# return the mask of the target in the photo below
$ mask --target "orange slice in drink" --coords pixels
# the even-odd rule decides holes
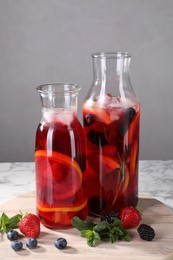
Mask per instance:
[[[101,193],[105,198],[110,195],[113,197],[115,197],[121,183],[120,167],[119,163],[118,158],[110,158],[106,156],[102,155],[98,155],[97,154],[89,156],[88,157],[87,172],[86,176],[87,190],[89,197],[96,196],[100,196]]]
[[[102,122],[103,123],[108,124],[112,122],[112,121],[108,113],[107,113],[105,108],[100,107],[96,107],[88,106],[84,104],[83,107],[84,116],[88,115],[86,114],[91,114],[95,116],[97,120]]]
[[[133,176],[135,174],[137,165],[138,157],[138,143],[139,142],[135,141],[132,146],[131,152],[130,165],[130,175]]]
[[[35,153],[36,175],[37,181],[37,185],[40,186],[44,183],[44,187],[45,187],[50,190],[52,190],[52,196],[55,196],[54,195],[60,199],[65,199],[74,196],[76,192],[80,189],[82,182],[82,173],[80,168],[78,164],[75,160],[68,156],[64,154],[58,152],[43,150],[37,150]]]
[[[43,205],[38,201],[37,202],[37,210],[40,216],[43,216],[44,219],[49,222],[49,221],[52,222],[53,220],[53,223],[51,223],[50,227],[60,225],[71,225],[71,221],[72,217],[77,216],[78,216],[82,219],[83,219],[87,216],[88,210],[88,200],[86,199],[81,203],[76,206],[62,207],[58,207],[56,206],[50,207]],[[49,226],[46,222],[42,224]]]
[[[123,183],[122,184],[121,193],[124,193],[126,190],[128,186],[130,178],[129,170],[130,169],[126,168],[126,171]]]

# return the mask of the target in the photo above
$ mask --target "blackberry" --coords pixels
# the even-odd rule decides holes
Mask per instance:
[[[155,237],[155,233],[154,229],[150,226],[146,224],[141,224],[138,228],[137,230],[139,234],[141,239],[148,241],[154,240],[152,239]]]
[[[114,219],[115,218],[119,218],[119,213],[115,211],[111,211],[107,213],[105,213],[102,215],[101,216],[101,221],[105,220],[109,222],[107,223],[113,223]]]
[[[95,116],[91,114],[87,114],[84,119],[84,124],[85,126],[89,126],[93,124],[95,121]]]
[[[101,146],[99,145],[103,146],[108,144],[108,142],[104,134],[104,133],[96,131],[92,129],[92,130],[89,131],[87,135],[88,138],[90,142],[96,145]]]
[[[55,247],[61,250],[62,249],[63,249],[67,246],[67,242],[65,238],[58,238],[54,243]]]

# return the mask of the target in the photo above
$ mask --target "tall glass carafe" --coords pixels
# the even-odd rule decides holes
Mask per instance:
[[[86,98],[83,105],[83,119],[86,142],[87,165],[86,178],[87,189],[89,200],[90,213],[94,215],[99,215],[105,212],[114,210],[119,211],[126,206],[136,206],[138,198],[138,165],[139,143],[139,132],[140,106],[139,102],[135,95],[131,85],[129,72],[131,57],[130,53],[122,52],[92,53],[93,69],[94,76],[92,85]]]
[[[37,211],[42,223],[46,226],[52,228],[71,226],[71,218],[74,216],[78,216],[83,219],[85,219],[88,213],[87,199],[84,181],[84,174],[86,167],[86,159],[85,142],[83,129],[77,117],[77,107],[78,93],[80,89],[78,86],[73,84],[58,83],[56,84],[43,85],[36,88],[40,95],[42,106],[42,118],[38,126],[36,134],[35,153],[36,181],[36,203]]]

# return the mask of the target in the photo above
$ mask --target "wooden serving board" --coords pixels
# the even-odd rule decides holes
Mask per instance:
[[[151,225],[155,230],[156,235],[153,241],[149,242],[140,239],[136,229],[130,231],[132,238],[130,242],[119,241],[113,244],[109,242],[100,242],[97,246],[92,248],[87,245],[85,238],[82,238],[77,230],[72,228],[64,230],[50,230],[41,225],[41,233],[38,239],[39,244],[37,248],[33,250],[27,249],[25,244],[26,238],[22,238],[24,246],[22,250],[18,252],[13,251],[10,246],[10,241],[6,238],[6,234],[0,237],[0,260],[15,260],[24,259],[33,260],[37,259],[48,260],[46,259],[57,260],[74,260],[106,260],[110,259],[127,260],[173,260],[173,211],[163,204],[155,199],[143,197],[139,199],[139,204],[143,209],[142,223]],[[19,209],[24,212],[30,212],[35,213],[35,197],[34,193],[28,193],[11,200],[0,207],[0,213],[4,212],[9,215],[13,215],[19,213]],[[67,239],[68,245],[66,249],[62,250],[55,249],[54,242],[58,237],[63,237]]]

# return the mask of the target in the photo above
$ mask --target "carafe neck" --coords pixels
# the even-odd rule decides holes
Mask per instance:
[[[111,93],[115,96],[120,96],[125,98],[126,95],[128,91],[127,92],[128,87],[132,89],[130,90],[132,95],[134,94],[131,86],[130,79],[130,67],[131,57],[130,53],[124,52],[99,52],[101,53],[96,53],[92,54],[93,68],[93,81],[94,85],[102,88],[102,92],[107,93]]]
[[[38,93],[39,91],[42,106],[43,110],[46,109],[55,109],[56,111],[65,110],[76,112],[77,112],[78,97],[78,93],[80,89],[80,87],[74,84],[59,83],[55,83],[53,84],[48,84],[37,87]]]

